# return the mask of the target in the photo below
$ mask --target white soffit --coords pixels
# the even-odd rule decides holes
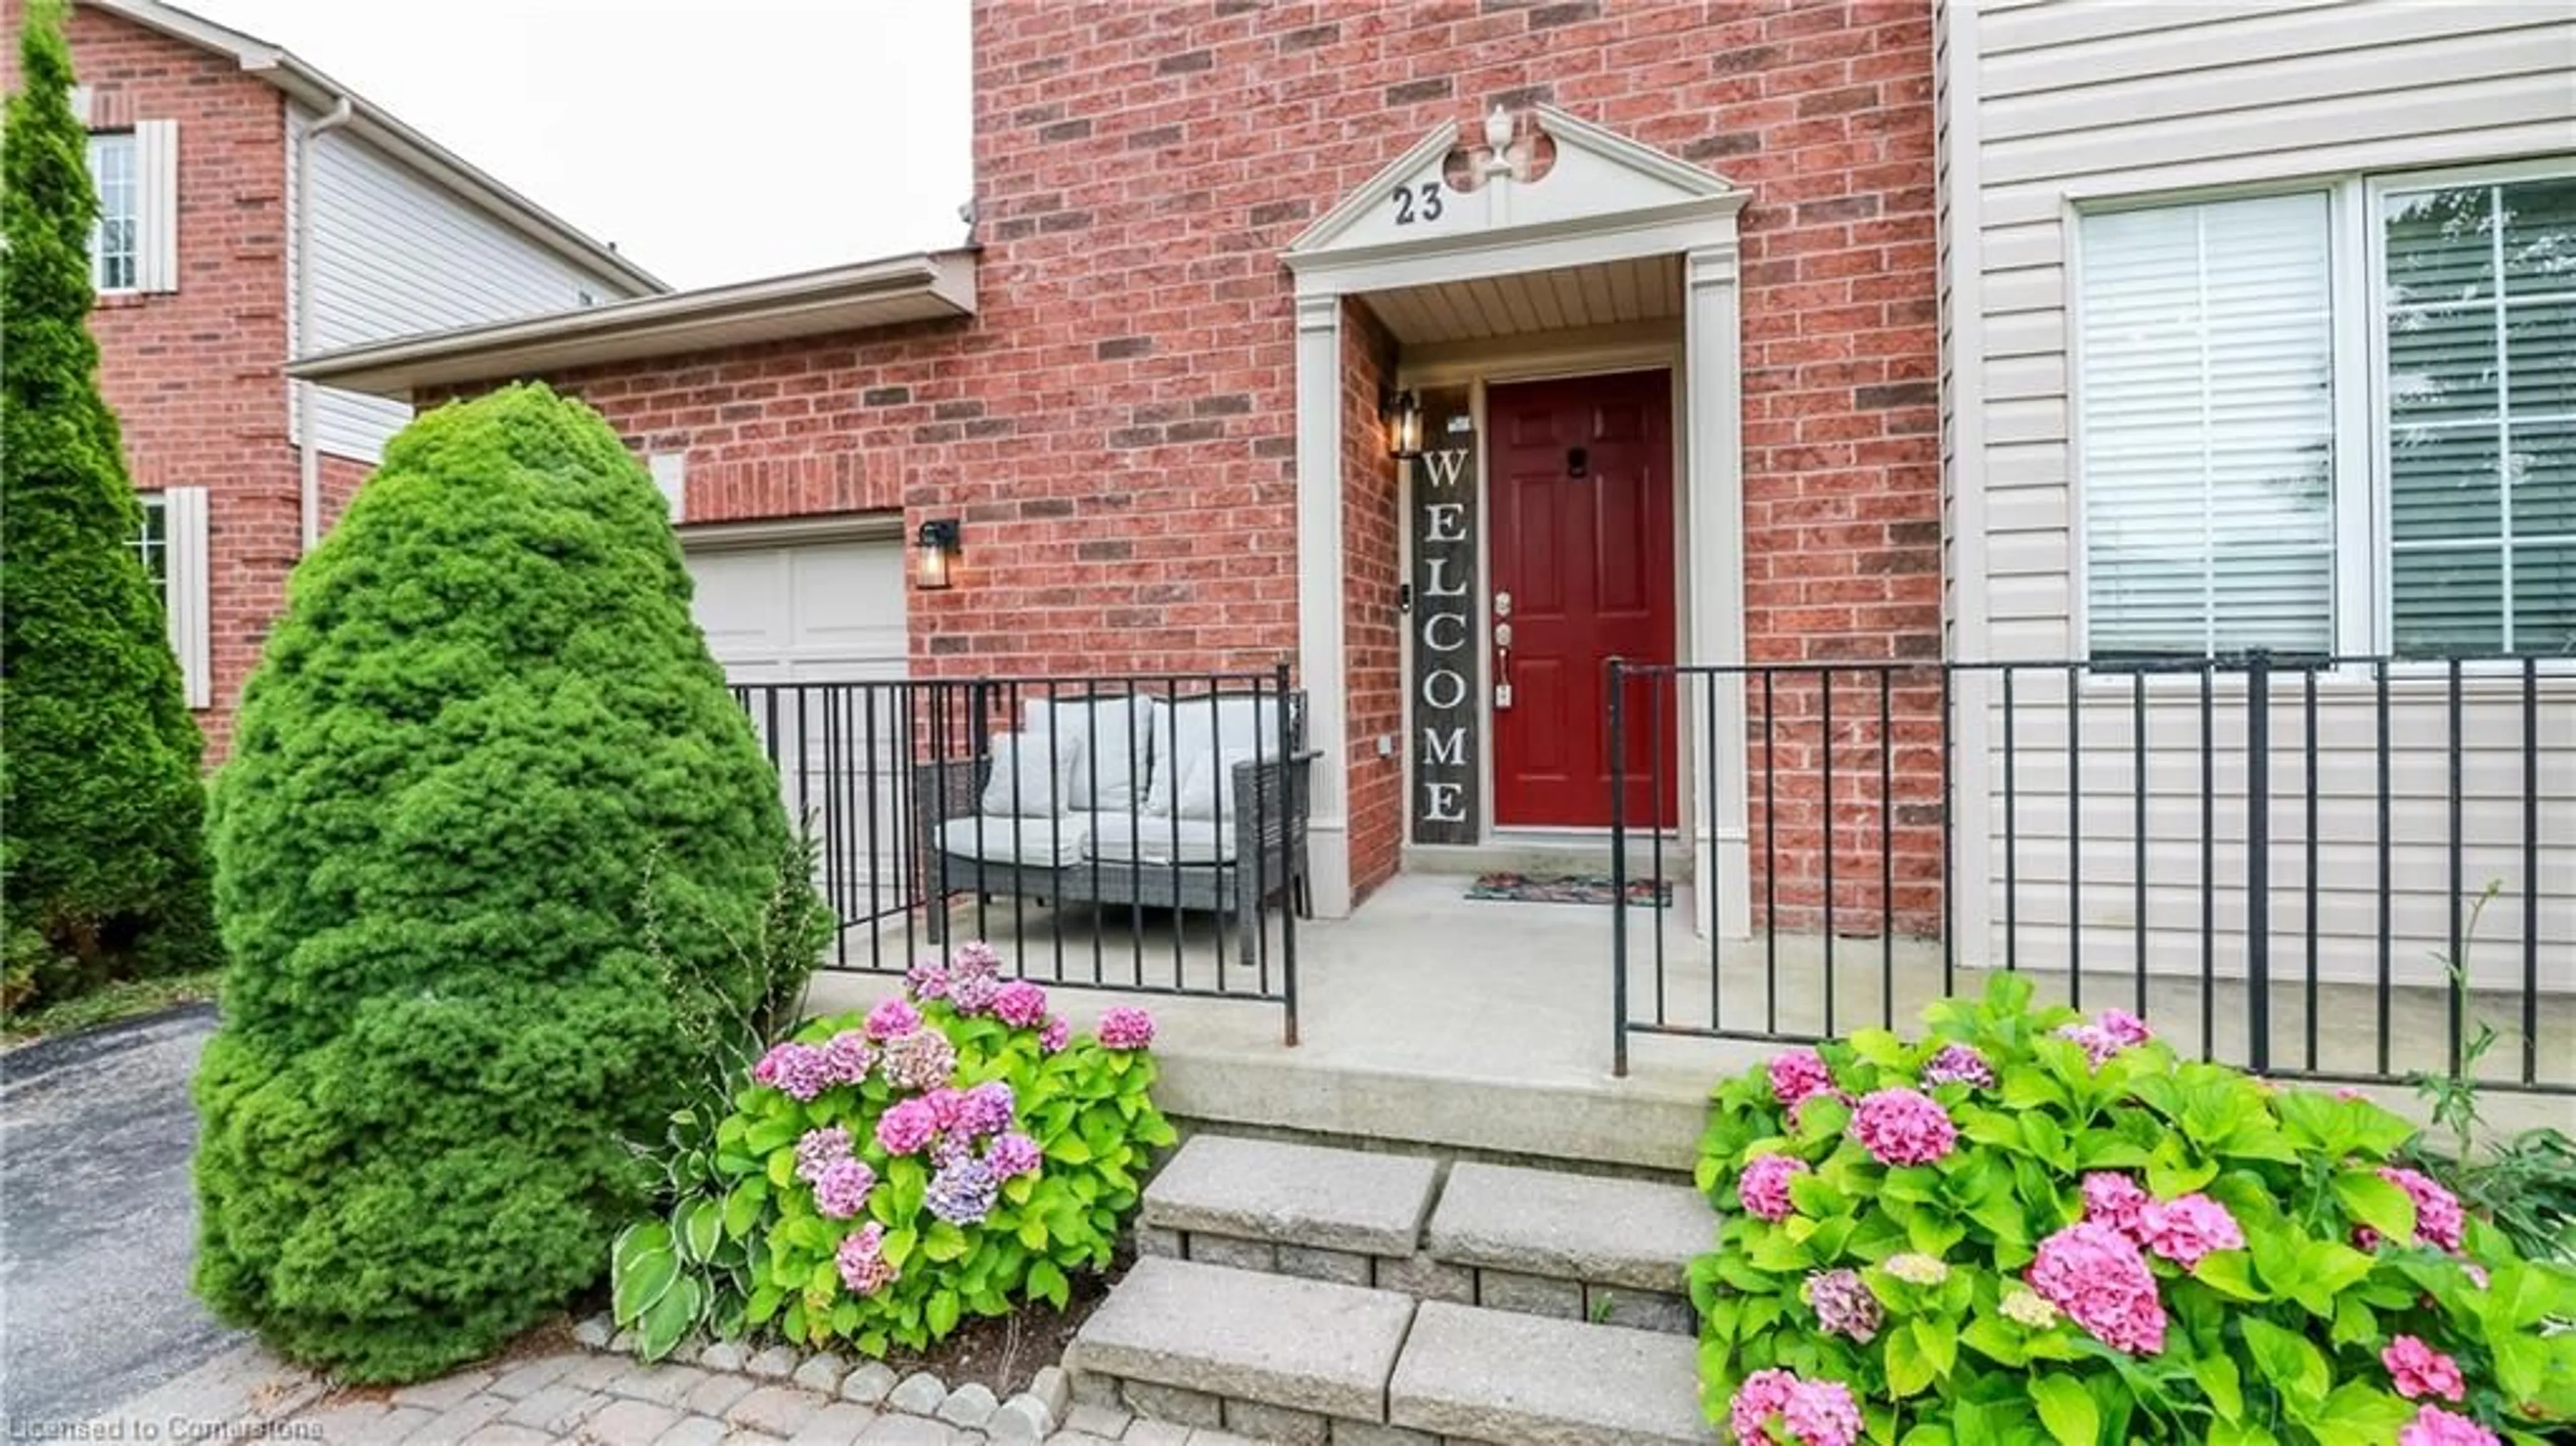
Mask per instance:
[[[1662,254],[1552,270],[1517,272],[1462,281],[1438,282],[1370,293],[1366,302],[1397,340],[1414,344],[1476,341],[1523,334],[1678,320],[1683,308],[1682,259],[1677,253]]]

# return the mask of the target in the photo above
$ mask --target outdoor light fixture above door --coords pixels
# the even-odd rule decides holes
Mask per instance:
[[[961,526],[957,518],[927,520],[921,524],[916,536],[914,552],[914,586],[921,591],[944,590],[953,586],[955,565],[961,554]]]
[[[1384,400],[1382,414],[1387,433],[1390,456],[1400,460],[1418,458],[1423,452],[1423,412],[1416,394],[1408,390],[1389,394]]]

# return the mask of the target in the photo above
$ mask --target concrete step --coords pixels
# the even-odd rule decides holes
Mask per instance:
[[[1355,1440],[1386,1421],[1386,1386],[1415,1311],[1416,1301],[1402,1294],[1164,1258],[1141,1259],[1083,1326],[1065,1356],[1079,1392],[1094,1400],[1114,1392],[1122,1405],[1139,1416],[1284,1443],[1321,1445],[1336,1434]]]
[[[1141,1219],[1149,1227],[1334,1252],[1362,1258],[1374,1255],[1408,1256],[1414,1251],[1437,1188],[1439,1165],[1428,1159],[1198,1133],[1158,1173],[1145,1192]]]
[[[1379,1289],[1435,1300],[1687,1334],[1697,1329],[1684,1287],[1687,1263],[1713,1245],[1717,1222],[1699,1195],[1687,1186],[1469,1163],[1447,1168],[1429,1159],[1202,1133],[1194,1136],[1144,1193],[1140,1244],[1147,1255]]]
[[[1476,1302],[1486,1306],[1688,1333],[1693,1327],[1686,1299],[1688,1262],[1715,1247],[1717,1221],[1702,1194],[1687,1186],[1462,1161],[1451,1168],[1427,1228],[1424,1254],[1439,1266],[1472,1268],[1477,1274]]]
[[[1452,1441],[1507,1443],[1511,1446],[1711,1446],[1718,1438],[1699,1406],[1696,1345],[1687,1337],[1437,1302],[1421,1304],[1388,1387],[1389,1419],[1394,1427]]]

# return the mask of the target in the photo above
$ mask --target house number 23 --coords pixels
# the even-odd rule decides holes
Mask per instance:
[[[1391,199],[1396,211],[1396,225],[1413,225],[1417,220],[1424,223],[1436,222],[1443,215],[1442,186],[1438,180],[1423,182],[1418,188],[1409,186],[1399,187],[1392,192]]]

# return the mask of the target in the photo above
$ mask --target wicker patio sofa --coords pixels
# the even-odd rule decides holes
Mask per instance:
[[[1274,899],[1305,907],[1310,753],[1304,747],[1302,693],[1167,697],[1087,695],[1030,702],[1019,730],[995,735],[981,756],[917,763],[913,797],[933,942],[941,938],[945,900],[959,894],[1023,898],[1053,906],[1071,903],[1213,911],[1236,930],[1238,957],[1247,968],[1258,960],[1261,911]],[[1058,743],[1076,719],[1088,720],[1087,736],[1061,749]]]

